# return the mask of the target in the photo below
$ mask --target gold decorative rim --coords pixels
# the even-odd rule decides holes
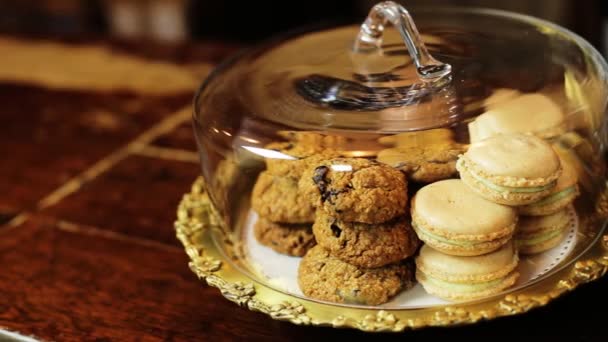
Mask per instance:
[[[267,314],[274,319],[291,322],[300,325],[348,327],[370,332],[390,331],[397,332],[412,328],[419,328],[429,326],[445,326],[467,324],[503,316],[519,314],[541,306],[582,284],[598,279],[608,271],[608,232],[600,237],[575,261],[546,278],[503,296],[492,297],[478,302],[457,303],[421,309],[394,309],[356,308],[334,305],[298,298],[276,290],[254,280],[234,267],[214,243],[211,234],[214,229],[221,230],[217,216],[209,201],[203,179],[199,177],[194,183],[189,194],[184,195],[179,205],[175,225],[177,238],[181,241],[190,260],[189,266],[198,278],[219,289],[224,297],[240,306]],[[603,194],[597,211],[604,219],[608,209],[608,197]]]

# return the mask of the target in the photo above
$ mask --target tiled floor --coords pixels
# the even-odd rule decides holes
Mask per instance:
[[[0,126],[0,152],[5,161],[0,169],[0,179],[9,180],[0,182],[0,215],[11,216],[25,210],[32,210],[43,197],[96,162],[133,139],[163,118],[189,103],[190,96],[186,95],[166,97],[138,97],[133,95],[45,89],[41,87],[5,83],[0,85],[0,95],[2,124]]]
[[[187,259],[182,249],[159,244],[143,243],[137,240],[124,237],[107,236],[100,230],[62,223],[48,218],[33,218],[18,226],[0,231],[0,264],[4,265],[0,277],[2,296],[0,303],[0,326],[59,341],[78,341],[87,340],[94,336],[103,336],[109,339],[120,340],[127,336],[141,336],[142,331],[153,340],[172,339],[193,339],[212,324],[215,313],[213,303],[204,310],[199,309],[207,293],[217,290],[202,286],[186,267]],[[250,319],[240,322],[255,330],[256,326]]]
[[[129,156],[104,173],[58,203],[43,210],[42,213],[76,223],[107,229],[127,235],[178,246],[173,227],[176,212],[167,208],[176,208],[183,194],[188,191],[192,182],[201,171],[197,163],[152,158],[141,156]]]

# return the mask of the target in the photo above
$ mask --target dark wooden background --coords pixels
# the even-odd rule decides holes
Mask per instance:
[[[38,40],[21,37],[11,40],[0,37],[0,274],[0,328],[45,340],[70,341],[106,341],[267,340],[272,341],[378,337],[404,341],[472,338],[494,336],[510,340],[538,336],[545,342],[549,336],[574,341],[607,340],[608,278],[586,285],[545,307],[526,314],[465,327],[424,329],[397,334],[368,335],[357,331],[294,326],[239,307],[223,298],[216,289],[205,286],[188,269],[186,256],[172,232],[176,205],[200,171],[190,125],[190,105],[195,86],[168,94],[148,94],[146,88],[128,90],[120,80],[110,89],[79,85],[78,80],[87,76],[66,69],[58,76],[35,72],[43,65],[56,66],[64,62],[61,58],[39,63],[6,59],[18,49],[41,48]],[[214,63],[235,50],[234,46],[206,43],[159,47],[145,43],[130,44],[101,42],[86,44],[110,51],[132,54],[143,68],[155,68],[149,61],[163,61],[192,74],[198,83]],[[69,41],[53,48],[68,57],[83,53],[73,49],[84,45],[82,41]],[[27,68],[35,77],[29,79],[13,75],[14,68]],[[67,79],[66,86],[59,88],[51,86],[59,76]],[[89,66],[101,71],[107,66],[102,63]]]

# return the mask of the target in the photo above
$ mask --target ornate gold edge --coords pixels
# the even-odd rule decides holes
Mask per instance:
[[[240,306],[267,314],[274,319],[286,321],[301,325],[317,325],[337,327],[348,327],[370,332],[388,331],[397,332],[412,328],[469,324],[482,320],[523,313],[541,306],[582,284],[598,279],[608,271],[608,234],[603,235],[579,260],[546,279],[503,297],[493,297],[480,302],[456,303],[444,306],[413,310],[384,310],[357,308],[347,308],[306,300],[293,300],[293,297],[257,283],[223,262],[212,241],[201,245],[194,242],[194,235],[209,233],[212,227],[219,227],[219,222],[206,194],[204,181],[199,177],[193,185],[190,193],[184,195],[179,205],[175,225],[177,238],[181,241],[190,260],[189,266],[198,278],[219,289],[224,297]],[[606,196],[602,196],[598,209],[600,213],[608,212],[608,203]]]

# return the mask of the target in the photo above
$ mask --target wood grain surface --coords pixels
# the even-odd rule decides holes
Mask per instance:
[[[172,225],[177,203],[200,171],[189,120],[194,87],[181,89],[186,74],[201,80],[213,64],[236,49],[227,45],[199,43],[170,48],[141,44],[57,40],[50,44],[42,44],[40,39],[5,37],[0,40],[0,50],[21,49],[56,60],[46,60],[46,65],[63,62],[61,56],[69,56],[72,64],[95,62],[95,77],[104,77],[102,70],[112,71],[114,61],[101,58],[116,51],[149,74],[172,76],[156,69],[159,61],[181,71],[179,85],[164,95],[156,84],[153,92],[146,92],[146,82],[124,82],[113,74],[105,80],[82,81],[84,65],[64,66],[59,73],[40,73],[30,64],[0,55],[0,152],[2,156],[0,178],[0,328],[44,340],[69,341],[183,341],[258,340],[273,341],[296,340],[333,340],[359,337],[414,341],[418,340],[457,339],[496,336],[510,339],[538,336],[572,337],[576,340],[608,340],[604,313],[608,305],[608,278],[586,285],[545,307],[526,314],[464,327],[410,331],[400,334],[369,335],[352,330],[304,327],[272,320],[264,315],[246,310],[224,299],[215,288],[206,287],[188,269],[186,256],[174,236]],[[81,55],[83,46],[96,48],[85,52],[102,56]],[[30,68],[15,73],[9,68]]]

